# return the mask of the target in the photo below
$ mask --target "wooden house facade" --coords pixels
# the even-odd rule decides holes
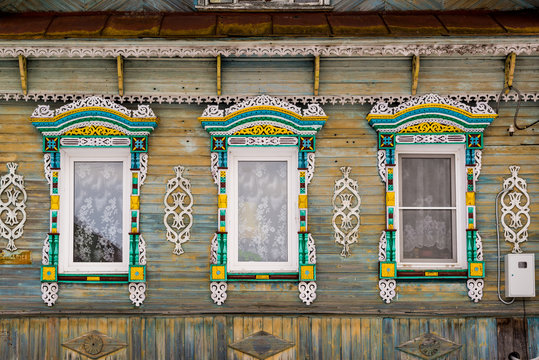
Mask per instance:
[[[534,294],[507,304],[504,260],[498,265],[498,235],[501,254],[539,252],[539,145],[537,137],[539,113],[539,17],[532,5],[486,12],[423,7],[421,12],[357,12],[394,9],[368,8],[369,3],[342,0],[287,4],[286,13],[273,8],[242,7],[241,2],[200,2],[175,1],[152,8],[131,8],[126,4],[84,12],[77,8],[42,7],[3,5],[0,21],[0,247],[0,359],[507,359],[512,351],[524,359],[539,358],[539,302]],[[259,236],[269,241],[257,247],[240,242],[242,221],[259,221],[257,205],[241,199],[266,186],[264,181],[249,183],[244,174],[260,172],[285,187],[266,187],[273,205],[286,210],[284,217],[263,215],[276,221]],[[403,237],[407,211],[420,211],[413,218],[434,216],[434,225],[409,225],[439,244],[408,254]],[[448,206],[405,205],[406,192],[428,191],[420,186],[404,187],[408,175],[414,184],[430,179],[430,198],[450,188]],[[94,234],[90,251],[71,238],[98,222],[116,222],[112,243],[104,244],[104,234]],[[406,159],[435,159],[431,174],[418,168],[405,176]],[[79,200],[77,191],[101,206],[93,216]],[[258,249],[281,242],[271,234],[287,233],[282,246],[263,255]],[[450,227],[441,229],[435,211],[451,213]],[[264,158],[269,167],[247,170],[245,163]],[[437,260],[444,238],[449,242],[449,260]],[[161,12],[111,13],[102,11],[156,10]],[[99,161],[111,165],[110,171],[100,171]],[[537,280],[537,255],[531,271]],[[446,158],[449,173],[439,167]],[[256,256],[268,256],[264,266]],[[412,261],[421,255],[430,261]]]

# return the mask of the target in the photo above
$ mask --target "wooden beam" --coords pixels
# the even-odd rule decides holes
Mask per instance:
[[[315,60],[314,65],[315,65],[314,70],[314,95],[317,96],[318,96],[319,92],[319,86],[320,66],[320,56],[315,56]]]
[[[420,63],[420,59],[419,55],[414,55],[412,59],[412,84],[411,91],[412,95],[416,95],[417,91],[419,74]]]
[[[220,53],[217,57],[217,63],[216,67],[217,75],[217,95],[220,96],[221,96],[222,92],[221,75],[221,56]]]
[[[19,64],[19,68],[21,83],[22,90],[24,95],[27,95],[28,91],[27,80],[27,59],[24,55],[20,55],[18,56]]]
[[[505,80],[504,82],[505,94],[509,93],[509,89],[513,86],[514,73],[516,61],[516,54],[515,52],[511,52],[506,58],[505,63]]]
[[[124,60],[122,56],[118,54],[117,59],[117,65],[118,85],[118,91],[120,96],[124,96]]]

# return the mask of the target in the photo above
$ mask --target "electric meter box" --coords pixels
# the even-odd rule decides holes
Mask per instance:
[[[505,255],[505,297],[535,297],[535,254],[509,254]]]

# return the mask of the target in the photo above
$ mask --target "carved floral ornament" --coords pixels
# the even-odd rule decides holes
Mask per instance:
[[[181,245],[190,240],[190,230],[193,224],[192,208],[193,204],[193,197],[191,193],[191,185],[189,180],[183,177],[185,169],[182,165],[174,167],[176,176],[168,181],[166,188],[167,188],[164,199],[165,211],[164,220],[164,224],[167,230],[166,234],[167,240],[176,244],[173,254],[180,255],[185,252]]]
[[[49,306],[53,306],[58,298],[59,282],[94,282],[127,283],[131,302],[136,306],[141,306],[145,298],[146,284],[146,244],[139,228],[140,212],[140,190],[146,179],[148,163],[148,137],[157,125],[157,118],[148,105],[138,105],[137,110],[131,110],[110,100],[94,96],[90,96],[65,105],[55,110],[51,109],[49,105],[39,105],[33,113],[31,119],[32,123],[43,136],[44,168],[45,177],[50,187],[50,226],[48,234],[44,239],[42,253],[41,281],[42,299]],[[130,253],[128,268],[125,274],[117,274],[115,278],[106,277],[110,274],[74,274],[58,272],[59,258],[59,245],[60,233],[64,230],[59,228],[58,218],[61,214],[59,206],[61,194],[58,185],[62,175],[60,158],[64,147],[69,148],[102,149],[128,148],[130,155],[130,188],[123,190],[130,193],[130,207],[124,210],[129,212],[130,217],[129,249],[123,249]],[[72,280],[75,275],[77,280]]]
[[[527,182],[517,175],[521,167],[513,165],[509,167],[512,176],[504,180],[503,185],[503,192],[500,198],[501,212],[501,222],[504,232],[505,240],[513,245],[512,253],[521,253],[520,244],[528,240],[528,228],[531,222],[530,211],[530,198],[527,189]]]
[[[203,127],[210,134],[211,142],[210,168],[213,180],[218,187],[218,230],[211,241],[210,252],[210,287],[212,300],[218,305],[222,305],[227,298],[228,281],[298,281],[299,299],[309,306],[316,298],[316,251],[314,239],[308,231],[307,216],[307,189],[314,175],[315,159],[315,136],[324,124],[327,118],[322,108],[317,104],[310,104],[300,107],[278,98],[262,95],[245,100],[225,109],[218,105],[209,105],[199,119]],[[232,241],[238,241],[227,231],[231,200],[226,183],[230,181],[229,153],[238,149],[247,153],[253,153],[249,148],[263,151],[256,154],[264,153],[264,147],[271,147],[265,154],[271,153],[272,149],[285,151],[288,155],[297,151],[297,175],[299,189],[293,189],[292,193],[297,192],[300,220],[294,236],[298,236],[299,252],[298,268],[292,272],[254,270],[250,274],[229,272],[231,267],[228,250]],[[291,164],[286,159],[285,164]]]
[[[26,204],[27,196],[24,184],[24,180],[22,175],[16,174],[17,163],[10,162],[6,165],[8,169],[8,173],[4,175],[0,178],[0,236],[8,241],[5,249],[11,252],[16,251],[15,240],[23,236],[23,229],[26,219]]]
[[[349,178],[351,167],[342,167],[341,170],[343,174],[343,178],[335,181],[333,200],[333,212],[332,223],[334,231],[335,242],[343,246],[341,256],[346,257],[350,255],[350,245],[357,242],[360,223],[360,206],[361,200],[358,192],[359,188],[357,181]]]
[[[497,115],[492,108],[482,101],[473,106],[469,106],[453,99],[433,94],[429,94],[413,98],[392,108],[387,102],[378,102],[367,116],[370,125],[378,132],[378,146],[377,161],[379,174],[386,187],[386,229],[382,232],[378,246],[380,273],[379,287],[381,299],[389,304],[397,294],[397,280],[410,278],[408,274],[400,269],[397,260],[396,247],[399,241],[398,230],[395,225],[394,217],[399,217],[395,199],[394,176],[398,169],[395,152],[398,145],[423,144],[461,144],[465,149],[465,160],[466,188],[458,191],[465,191],[467,216],[465,227],[466,237],[459,240],[466,240],[466,249],[468,269],[446,275],[439,268],[414,270],[413,280],[432,278],[446,278],[467,280],[468,295],[472,301],[477,302],[482,298],[485,271],[481,238],[476,226],[476,213],[475,200],[476,182],[481,171],[483,140],[483,131]]]

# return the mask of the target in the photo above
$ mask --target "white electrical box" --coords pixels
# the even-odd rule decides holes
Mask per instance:
[[[505,297],[535,297],[535,254],[509,254],[505,255]]]

